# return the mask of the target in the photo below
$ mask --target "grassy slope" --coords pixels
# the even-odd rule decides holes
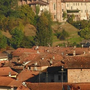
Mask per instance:
[[[82,39],[79,37],[78,32],[79,30],[75,28],[75,27],[68,23],[62,23],[64,24],[59,25],[61,24],[57,25],[53,25],[52,27],[54,32],[58,31],[59,32],[60,32],[64,29],[69,33],[70,37],[65,40],[67,41],[60,41],[59,38],[58,40],[54,34],[53,43],[54,41],[53,46],[55,46],[61,43],[65,43],[70,42],[71,43],[75,42],[79,43]]]
[[[33,25],[29,24],[27,24],[24,28],[24,34],[27,36],[35,36],[36,34],[36,29]],[[3,30],[2,33],[2,34],[8,38],[11,38],[12,37],[8,31],[4,32]]]

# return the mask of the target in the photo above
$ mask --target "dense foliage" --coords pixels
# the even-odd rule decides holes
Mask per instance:
[[[20,45],[23,39],[24,35],[23,31],[18,29],[19,28],[14,28],[16,29],[13,29],[11,33],[12,37],[10,40],[10,43],[12,47],[16,48],[20,47]]]
[[[68,37],[69,37],[68,31],[67,33],[63,28],[62,32],[58,32],[54,35],[56,35],[58,39],[63,40],[64,40]]]
[[[9,46],[15,48],[21,47],[25,47],[28,48],[38,44],[39,45],[47,46],[48,45],[52,45],[52,32],[51,25],[52,21],[50,13],[46,11],[40,16],[38,16],[40,8],[40,6],[38,5],[36,5],[36,11],[35,13],[29,5],[19,6],[18,5],[18,0],[0,0],[0,30],[3,31],[9,31],[12,36],[12,38],[9,38],[7,39],[0,33],[1,34],[0,41],[1,39],[0,48],[5,48]],[[25,36],[24,33],[24,28],[26,24],[31,24],[35,26],[37,30],[36,36],[32,37],[34,36]],[[4,44],[2,43],[5,42]]]
[[[79,34],[81,38],[88,39],[90,39],[90,20],[85,20],[77,21],[69,20],[69,23],[76,27],[76,28],[80,30],[78,33]]]
[[[5,48],[7,44],[7,40],[5,36],[3,35],[2,34],[0,30],[0,49],[3,48]]]
[[[82,29],[79,33],[81,37],[86,39],[90,39],[90,29],[86,27],[87,28]]]
[[[36,40],[36,44],[43,46],[47,46],[50,45],[48,46],[52,45],[52,36],[51,23],[52,22],[51,19],[52,21],[50,13],[46,11],[47,12],[42,13],[42,14],[39,18],[37,22],[37,27],[36,25],[37,31]]]

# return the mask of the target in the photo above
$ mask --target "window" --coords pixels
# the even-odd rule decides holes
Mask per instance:
[[[69,6],[67,3],[67,8]]]
[[[72,5],[71,7],[71,11],[73,9]]]
[[[63,80],[66,81],[66,75],[63,75]]]
[[[56,19],[56,15],[54,15],[54,19]]]
[[[58,80],[62,81],[61,80],[61,75],[58,75]]]
[[[54,2],[54,10],[56,10],[56,6]]]

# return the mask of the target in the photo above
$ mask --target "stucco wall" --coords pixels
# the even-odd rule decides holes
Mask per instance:
[[[49,10],[52,15],[53,20],[55,21],[59,21],[59,23],[62,19],[62,13],[61,4],[61,0],[49,0]]]
[[[87,20],[88,18],[89,15],[90,17],[90,8],[89,10],[90,6],[90,2],[66,2],[66,9],[69,10],[80,10],[80,19],[83,20],[83,19]],[[87,17],[87,15],[88,15],[88,16]]]
[[[90,82],[90,69],[68,69],[68,82],[72,83],[85,82]]]

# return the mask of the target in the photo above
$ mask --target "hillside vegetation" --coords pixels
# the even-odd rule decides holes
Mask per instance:
[[[64,23],[60,24],[56,23],[52,25],[53,35],[53,46],[54,46],[65,43],[70,42],[70,43],[79,42],[77,43],[81,42],[82,38],[78,35],[79,29],[76,28],[70,24],[66,22],[67,23]],[[33,25],[29,24],[27,24],[24,28],[24,32],[26,36],[35,36],[36,34],[36,29]],[[68,32],[70,36],[65,40],[60,40],[54,35],[56,31],[60,32],[64,29]],[[11,38],[11,36],[9,32],[8,31],[6,32],[2,31],[3,35],[4,35],[8,38]]]
[[[68,32],[70,36],[65,40],[59,40],[54,34],[53,41],[53,46],[55,46],[59,44],[65,43],[69,43],[68,42],[72,44],[72,43],[77,42],[78,43],[82,41],[82,38],[78,35],[79,29],[76,28],[72,25],[66,22],[67,23],[57,24],[56,24],[52,26],[53,30],[54,33],[58,31],[59,32],[61,32],[63,29]]]
[[[0,0],[1,5],[0,6],[0,49],[4,48],[6,49],[10,47],[15,48],[13,49],[20,48],[30,48],[36,45],[43,46],[57,46],[55,45],[65,46],[67,43],[70,46],[79,45],[82,40],[82,38],[86,39],[90,39],[90,23],[89,19],[87,22],[86,20],[78,21],[75,22],[72,17],[70,19],[67,17],[68,24],[66,21],[65,23],[53,22],[52,17],[49,11],[46,11],[48,10],[42,12],[40,16],[39,14],[40,6],[38,5],[35,6],[35,10],[34,12],[33,8],[28,5],[20,6],[18,6],[18,0]]]

